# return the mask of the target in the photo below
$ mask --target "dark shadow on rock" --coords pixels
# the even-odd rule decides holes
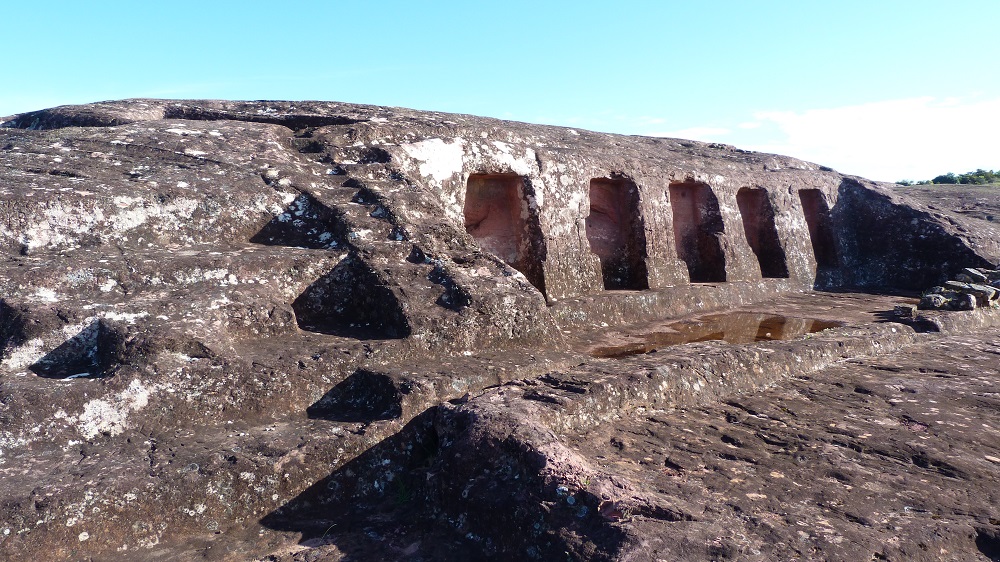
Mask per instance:
[[[876,323],[888,323],[909,324],[902,320],[895,312],[891,310],[885,311],[878,311],[874,312],[874,316],[876,319]]]
[[[28,367],[33,373],[46,378],[92,378],[112,376],[117,366],[121,364],[125,354],[125,335],[103,319],[93,321],[75,336],[67,340],[33,364]]]
[[[299,327],[308,331],[357,339],[400,339],[411,335],[411,327],[401,302],[391,286],[386,283],[375,270],[355,254],[345,258],[331,271],[311,284],[292,304]]]
[[[819,289],[813,289],[817,292],[835,294],[862,293],[873,295],[917,299],[921,298],[922,290],[915,290],[899,288],[885,287],[868,287],[861,285],[842,284],[834,287]]]
[[[826,288],[837,285],[870,288],[887,288],[920,291],[949,279],[963,267],[993,267],[990,263],[969,246],[967,242],[947,228],[943,221],[927,212],[894,202],[889,195],[868,189],[856,180],[845,178],[841,183],[836,204],[829,211],[838,257],[837,269],[842,279],[817,280],[817,288]]]
[[[434,263],[419,246],[414,245],[406,259],[409,263],[422,265],[435,263],[432,271],[427,274],[427,280],[443,288],[443,292],[435,302],[440,306],[458,312],[472,304],[472,297],[468,289],[457,282],[447,266],[440,262]]]
[[[893,323],[911,327],[915,332],[920,333],[937,332],[940,328],[932,322],[919,316],[912,318],[901,317],[893,311],[878,311],[874,313],[876,323]]]
[[[410,391],[407,384],[398,385],[389,375],[364,369],[359,369],[335,386],[315,403],[307,408],[308,418],[344,422],[369,422],[380,420],[398,419],[402,414],[402,396]]]
[[[992,562],[1000,562],[1000,528],[996,527],[991,529],[985,528],[976,528],[976,545],[979,551]]]
[[[2,128],[37,130],[47,130],[71,127],[108,127],[119,126],[134,122],[135,120],[103,113],[99,109],[84,107],[58,107],[21,114],[15,119],[4,123]]]
[[[402,225],[392,209],[393,206],[384,195],[366,185],[362,180],[351,178],[344,182],[344,186],[358,190],[351,199],[352,203],[364,206],[368,211],[369,216],[384,222],[391,226],[388,239],[396,241],[406,241],[410,239],[410,232]]]
[[[341,216],[306,193],[301,193],[281,214],[275,217],[250,239],[250,242],[264,245],[297,247],[313,249],[331,249],[345,246],[347,229]]]
[[[843,239],[843,231],[839,240],[833,223],[832,212],[826,198],[819,189],[801,189],[798,193],[809,234],[810,242],[817,265],[815,289],[836,287],[844,283],[840,256],[842,252],[838,245],[838,241]]]
[[[23,313],[10,305],[4,299],[0,299],[0,359],[4,358],[8,349],[21,345],[27,340],[26,331],[26,321]]]
[[[539,559],[576,559],[609,560],[629,541],[623,531],[610,523],[598,512],[603,499],[584,490],[576,491],[575,501],[566,501],[564,489],[544,474],[550,459],[530,442],[516,435],[501,420],[483,419],[475,409],[434,407],[418,415],[399,430],[318,481],[260,521],[263,526],[279,531],[301,533],[301,542],[310,545],[333,545],[350,560],[403,559],[402,550],[420,541],[418,558],[428,560],[505,560],[522,558],[527,553]],[[675,514],[660,515],[659,519],[678,520]],[[365,375],[357,379],[358,384],[371,375]]]
[[[471,305],[472,301],[471,294],[463,287],[456,282],[451,274],[441,265],[436,265],[432,271],[428,274],[427,279],[433,283],[441,286],[445,290],[437,300],[435,304],[454,311],[459,311]]]
[[[162,346],[165,350],[185,355],[192,358],[205,359],[214,359],[218,355],[203,342],[192,338],[166,336],[162,338],[163,344]]]
[[[687,181],[670,183],[668,190],[673,222],[674,243],[679,258],[686,263],[690,281],[694,283],[726,281],[726,261],[721,242],[724,232],[724,225],[717,196],[709,185],[702,182]]]
[[[569,475],[573,461],[560,458],[557,462],[551,454],[539,448],[535,438],[545,434],[544,424],[536,429],[516,429],[509,424],[518,417],[507,418],[484,414],[478,407],[458,406],[441,406],[435,418],[435,431],[442,446],[429,471],[433,475],[425,484],[426,500],[458,534],[477,537],[485,553],[493,559],[512,560],[528,557],[543,560],[612,560],[628,540],[622,529],[606,520],[599,512],[603,499],[585,489],[575,489],[570,500],[562,477],[553,475],[564,471]],[[532,425],[532,418],[522,418],[515,423]]]
[[[387,151],[379,147],[365,147],[360,154],[359,163],[363,164],[382,163],[391,163],[391,154]]]
[[[293,130],[303,129],[309,127],[317,127],[358,123],[358,119],[343,116],[291,113],[268,113],[252,112],[250,107],[244,109],[233,103],[231,108],[221,109],[174,104],[164,108],[164,119],[183,119],[207,121],[228,120],[274,124],[287,127]],[[251,101],[245,105],[250,106]]]
[[[419,414],[397,432],[342,466],[260,520],[262,526],[279,531],[301,533],[301,543],[313,546],[334,545],[346,560],[482,560],[486,558],[476,544],[437,522],[431,505],[426,501],[430,470],[439,451],[439,442],[434,426],[435,408]],[[418,552],[412,552],[418,542]]]

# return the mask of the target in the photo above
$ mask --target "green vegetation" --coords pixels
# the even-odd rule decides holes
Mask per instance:
[[[975,170],[975,171],[957,175],[950,172],[936,177],[931,180],[914,181],[906,180],[897,181],[896,183],[903,186],[932,184],[939,185],[959,184],[974,185],[1000,184],[1000,170],[995,171],[980,169]]]

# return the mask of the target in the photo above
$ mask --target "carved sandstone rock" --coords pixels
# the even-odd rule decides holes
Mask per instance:
[[[905,325],[883,322],[900,300],[880,293],[914,292],[948,280],[967,266],[987,271],[1000,260],[1000,235],[992,223],[938,212],[883,185],[795,159],[691,141],[623,136],[457,115],[338,103],[128,100],[44,110],[7,118],[0,129],[0,538],[2,557],[62,559],[553,559],[718,559],[833,558],[968,559],[997,549],[996,464],[1000,452],[986,377],[996,377],[993,310],[925,314]],[[595,352],[677,319],[697,320],[713,310],[724,325],[691,343],[610,359]],[[727,311],[742,311],[753,325],[725,326]],[[727,331],[761,335],[734,345],[721,343]],[[963,345],[977,358],[946,363]]]

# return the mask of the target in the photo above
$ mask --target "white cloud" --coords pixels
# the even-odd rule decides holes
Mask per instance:
[[[976,99],[920,97],[833,108],[798,111],[760,112],[753,117],[769,126],[760,130],[777,129],[777,135],[769,139],[743,137],[747,148],[789,155],[833,167],[839,171],[885,181],[929,179],[945,172],[963,173],[978,168],[1000,168],[1000,155],[997,151],[997,132],[1000,128],[1000,98]]]

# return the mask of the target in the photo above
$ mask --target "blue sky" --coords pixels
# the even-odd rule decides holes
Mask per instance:
[[[185,1],[95,2],[6,2],[0,13],[6,50],[0,94],[0,116],[56,105],[132,97],[330,100],[466,113],[619,133],[685,137],[787,154],[879,180],[924,179],[941,173],[1000,168],[1000,73],[996,72],[1000,49],[995,33],[1000,7],[996,0],[934,1],[621,1],[615,3],[582,1],[348,2]]]

